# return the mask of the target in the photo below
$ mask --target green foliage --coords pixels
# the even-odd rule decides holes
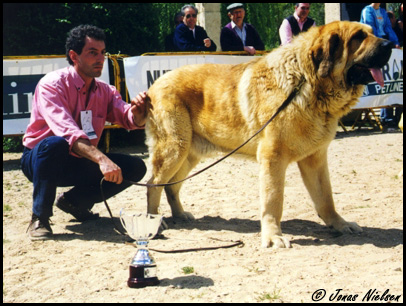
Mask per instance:
[[[179,3],[51,3],[3,3],[3,55],[35,55],[64,54],[66,37],[70,29],[81,24],[91,24],[106,30],[106,43],[108,51],[113,54],[128,54],[133,56],[148,52],[156,52],[164,50],[164,37],[173,30],[173,15],[185,4]]]
[[[194,267],[188,266],[184,266],[186,267],[182,267],[182,269],[183,273],[187,275],[190,274],[194,273]]]
[[[22,152],[23,150],[22,140],[22,136],[17,136],[19,137],[3,137],[3,153],[6,152]]]

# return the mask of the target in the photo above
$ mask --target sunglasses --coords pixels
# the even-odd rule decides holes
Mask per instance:
[[[188,19],[192,17],[195,18],[197,17],[197,14],[190,14],[186,15],[187,20]]]

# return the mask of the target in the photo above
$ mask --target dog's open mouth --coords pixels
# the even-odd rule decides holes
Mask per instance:
[[[349,70],[347,75],[348,77],[348,82],[352,85],[362,84],[365,85],[371,82],[377,82],[380,86],[384,87],[384,80],[382,70],[379,68],[368,68],[364,66],[358,64],[354,64]]]

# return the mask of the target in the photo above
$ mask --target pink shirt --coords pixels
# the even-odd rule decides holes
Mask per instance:
[[[119,125],[126,129],[135,129],[140,128],[134,123],[131,109],[131,105],[122,100],[121,96],[114,86],[109,85],[102,81],[96,79],[93,87],[89,95],[88,104],[86,108],[86,100],[85,83],[76,71],[72,65],[65,68],[49,73],[43,77],[37,85],[32,103],[32,109],[30,121],[23,139],[23,145],[32,150],[39,142],[48,137],[53,136],[59,136],[65,138],[69,145],[70,153],[76,156],[71,150],[74,143],[80,138],[89,139],[85,133],[81,128],[81,111],[88,110],[92,110],[92,124],[97,137],[89,141],[96,147],[99,141],[106,121]]]
[[[284,19],[279,30],[279,34],[281,39],[281,45],[284,45],[292,42],[293,36],[291,27],[289,21],[286,19]],[[300,19],[296,13],[296,11],[293,15],[296,20],[297,20],[299,27],[301,31],[303,30],[303,26],[304,24],[307,20],[307,18],[306,17],[305,21],[301,22]],[[315,23],[312,25],[315,26]]]

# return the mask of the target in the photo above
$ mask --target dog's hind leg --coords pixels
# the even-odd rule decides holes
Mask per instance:
[[[333,199],[332,192],[328,170],[327,157],[327,148],[324,148],[312,155],[298,162],[299,168],[305,185],[315,205],[316,210],[321,219],[329,226],[342,233],[359,233],[363,230],[354,222],[347,222],[336,212]]]
[[[157,147],[152,156],[152,176],[148,182],[150,184],[164,184],[173,181],[179,171],[186,160],[187,152],[182,153],[182,149],[175,143],[166,142],[166,150],[161,150]],[[162,191],[164,187],[158,186],[160,187],[148,187],[147,193],[148,209],[148,213],[157,214],[160,202]],[[175,206],[177,209],[172,209],[172,211],[177,213],[182,210]],[[171,208],[173,204],[169,201]]]
[[[162,117],[157,116],[165,112],[158,113],[154,120],[149,122],[147,128],[147,133],[149,149],[151,156],[152,176],[148,184],[164,184],[174,180],[174,178],[183,166],[189,154],[192,138],[192,129],[188,113],[186,109],[180,107],[167,112]],[[163,187],[148,187],[147,195],[148,203],[148,212],[157,215]],[[178,213],[182,210],[180,203],[171,210]]]
[[[188,220],[193,220],[194,218],[192,214],[188,212],[184,211],[179,197],[179,193],[182,186],[182,182],[177,184],[165,187],[167,199],[171,207],[173,217]],[[187,176],[192,169],[196,166],[200,159],[190,153],[189,155],[182,165],[178,172],[173,176],[170,182],[174,182],[182,180]]]

